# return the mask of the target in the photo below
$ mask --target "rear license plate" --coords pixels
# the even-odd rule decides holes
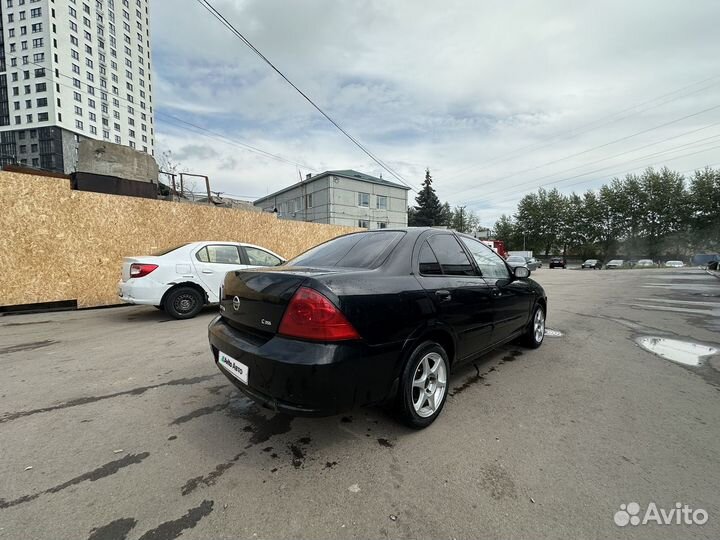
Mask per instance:
[[[224,353],[220,350],[219,355],[219,362],[228,373],[245,384],[248,384],[248,378],[249,368],[245,365]]]

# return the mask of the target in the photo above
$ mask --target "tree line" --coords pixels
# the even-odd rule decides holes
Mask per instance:
[[[541,188],[536,192],[522,197],[513,216],[502,215],[494,226],[495,238],[505,241],[510,250],[532,249],[536,254],[573,256],[607,259],[615,256],[659,258],[686,258],[692,253],[702,251],[717,251],[720,247],[720,170],[707,167],[687,179],[681,173],[665,168],[658,170],[649,167],[641,175],[630,174],[622,178],[615,178],[597,190],[589,190],[582,194],[563,195],[556,189],[548,190]]]
[[[445,227],[465,233],[471,233],[479,228],[480,222],[479,216],[473,211],[461,206],[451,207],[447,202],[441,203],[432,185],[432,177],[428,168],[420,191],[416,197],[416,206],[408,208],[408,225],[420,227],[428,226],[433,227]]]

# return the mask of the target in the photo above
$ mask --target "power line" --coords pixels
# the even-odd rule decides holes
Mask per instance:
[[[525,186],[556,175],[565,173],[592,165],[630,153],[676,138],[720,124],[720,122],[702,128],[690,131],[680,135],[664,139],[655,143],[646,145],[592,162],[537,178],[533,179],[529,181],[514,185],[508,188],[503,188],[485,193],[484,196],[514,190],[519,187]],[[700,139],[654,153],[625,161],[627,163],[655,156],[671,153],[687,146],[692,146],[708,140],[720,137],[720,133],[701,139]],[[614,164],[597,170],[599,171],[614,167],[618,164]],[[547,183],[549,186],[561,181]],[[544,185],[541,182],[538,187]]]
[[[668,162],[706,152],[711,150],[720,149],[720,145],[716,145],[711,147],[662,160]],[[570,177],[546,184],[551,185],[560,183],[603,171],[609,168],[613,168],[613,166],[601,168],[578,175]],[[640,165],[624,170],[608,174],[609,177],[614,177],[620,174],[626,174],[641,168],[647,168],[656,164],[652,163],[650,164]],[[653,156],[677,151],[680,147],[675,149],[648,155],[641,158],[630,160],[625,163],[630,163]],[[585,180],[565,186],[563,189],[595,181],[596,179]],[[517,198],[520,194],[514,195],[493,202],[505,202]],[[470,201],[468,204],[476,203],[481,201]],[[526,192],[531,191],[529,188]]]
[[[208,138],[213,138],[255,153],[289,164],[307,169],[314,172],[318,172],[318,170],[303,164],[253,146],[236,139],[231,138],[203,127],[197,125],[170,114],[157,111],[153,112],[157,116],[164,116],[191,127],[197,130],[213,136]],[[73,85],[73,86],[55,80],[47,74],[48,70],[44,65],[33,61],[28,61],[31,63],[46,70],[43,77],[54,83],[80,93],[84,94],[92,99],[96,99],[97,96]],[[56,68],[55,71],[59,77],[63,77],[74,81],[76,78],[63,72]],[[113,98],[126,103],[134,107],[136,104],[118,95],[111,94]],[[190,132],[195,133],[187,128],[173,124]]]
[[[314,172],[318,172],[318,170],[302,163],[297,162],[240,141],[228,137],[175,116],[168,113],[155,111],[155,115],[163,117],[170,118],[174,120],[201,132],[205,133],[207,137],[215,139],[264,156],[273,159],[292,165],[306,169]]]
[[[198,0],[199,3],[257,55],[261,59],[296,91],[334,126],[353,143],[376,163],[405,185],[417,193],[417,190],[395,171],[371,152],[353,136],[342,127],[319,106],[304,92],[297,86],[264,55],[217,10],[212,5],[208,0]]]
[[[720,108],[720,104],[700,111],[645,129],[600,145],[595,146],[573,154],[547,162],[538,165],[533,167],[495,178],[489,182],[479,186],[474,186],[454,192],[456,194],[484,188],[493,183],[510,178],[519,174],[528,172],[575,157],[588,153],[592,151],[612,145],[635,137],[679,122]]]
[[[528,150],[534,151],[551,146],[557,142],[568,138],[577,136],[630,117],[635,115],[661,106],[683,97],[701,92],[718,84],[718,81],[688,93],[682,93],[688,89],[720,78],[720,73],[713,76],[691,84],[614,113],[606,119],[600,119],[587,125],[585,129],[581,131],[571,130],[567,132],[559,132],[550,136],[551,141],[544,143],[535,143],[516,149],[509,153],[481,164],[471,166],[461,169],[455,173],[450,175],[447,179],[455,178],[470,170],[476,169],[481,170],[500,162],[511,160],[520,152]],[[673,95],[681,94],[674,97],[624,116],[615,117],[624,113]]]

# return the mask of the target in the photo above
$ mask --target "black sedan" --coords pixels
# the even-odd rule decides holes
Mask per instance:
[[[566,261],[564,257],[552,257],[549,262],[549,267],[550,269],[557,268],[561,268],[565,269],[566,267]]]
[[[602,267],[602,262],[596,259],[588,259],[582,263],[581,268],[584,269],[588,268],[595,269],[601,269]]]
[[[536,348],[543,343],[547,298],[541,286],[529,279],[526,266],[511,270],[504,260],[479,240],[445,230],[412,228],[361,232],[335,238],[308,251],[280,267],[228,272],[220,296],[220,315],[209,324],[209,338],[214,359],[221,372],[245,394],[274,410],[295,415],[330,415],[361,405],[391,401],[405,422],[416,429],[428,426],[440,414],[448,393],[449,371],[504,343],[520,338],[527,347]]]

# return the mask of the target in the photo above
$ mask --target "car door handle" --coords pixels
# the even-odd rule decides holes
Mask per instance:
[[[446,290],[437,290],[435,293],[436,295],[442,302],[451,300],[451,295],[450,291]]]
[[[212,274],[215,273],[211,270],[207,269],[203,269],[202,272],[204,274]]]
[[[502,296],[503,293],[502,292],[499,288],[495,287],[493,287],[491,293],[493,297],[498,297]]]

